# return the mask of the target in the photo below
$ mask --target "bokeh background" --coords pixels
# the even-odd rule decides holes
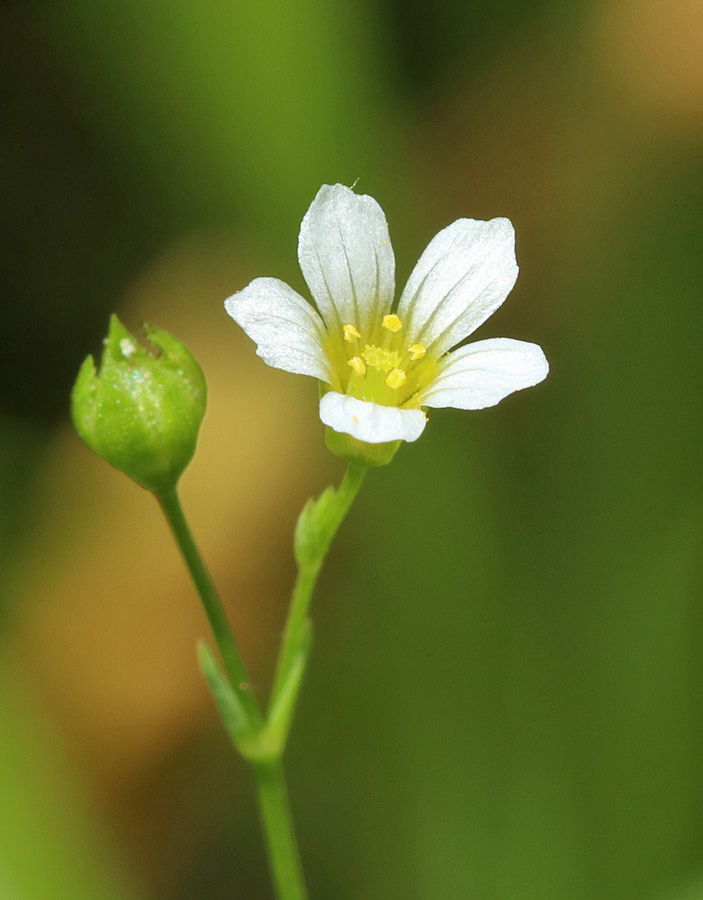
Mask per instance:
[[[317,643],[286,760],[303,855],[314,900],[700,900],[703,896],[703,467],[701,458],[703,367],[703,5],[697,0],[111,0],[6,0],[0,12],[4,113],[0,136],[3,280],[0,403],[0,900],[271,900],[251,780],[225,740],[196,666],[193,646],[207,627],[154,501],[80,445],[68,422],[68,390],[85,354],[98,352],[112,310],[134,331],[147,319],[175,333],[196,352],[210,383],[210,402],[196,459],[182,481],[184,505],[223,595],[261,696],[266,695],[292,577],[291,528],[304,500],[341,476],[342,464],[325,452],[313,381],[268,369],[222,309],[223,299],[259,274],[280,276],[304,292],[295,254],[298,224],[321,182],[353,184],[379,199],[389,220],[401,284],[435,231],[461,216],[513,219],[522,274],[509,300],[479,333],[538,341],[553,367],[546,383],[483,412],[437,411],[423,437],[371,476],[329,559],[314,605]]]

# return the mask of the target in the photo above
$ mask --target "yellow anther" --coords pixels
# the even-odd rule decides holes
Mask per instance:
[[[398,316],[394,314],[388,314],[383,316],[382,327],[396,334],[402,327],[402,323]]]
[[[347,324],[343,326],[344,338],[346,342],[352,342],[356,339],[360,338],[360,334],[356,327],[352,324]]]
[[[422,358],[426,353],[426,348],[421,343],[417,343],[412,345],[408,348],[411,355],[411,360],[415,361]]]
[[[390,388],[396,389],[403,385],[407,378],[406,371],[396,368],[391,371],[386,379],[386,383]]]
[[[348,364],[352,369],[356,375],[361,376],[365,375],[366,371],[366,365],[364,361],[361,357],[354,357],[348,360]]]

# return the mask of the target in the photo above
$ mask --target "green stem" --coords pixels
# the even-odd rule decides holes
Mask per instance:
[[[360,466],[350,463],[339,487],[334,494],[334,504],[331,509],[323,531],[319,536],[319,551],[313,558],[304,563],[300,563],[280,651],[269,709],[272,710],[280,693],[285,687],[289,672],[306,640],[309,629],[308,613],[317,579],[332,541],[348,512],[363,482],[367,470],[365,466]]]
[[[265,732],[262,715],[254,696],[248,688],[249,678],[244,664],[231,632],[225,613],[196,546],[181,507],[176,489],[157,497],[168,521],[200,597],[215,638],[225,669],[228,681],[241,703],[248,720],[252,748]],[[280,753],[272,759],[258,759],[248,756],[255,773],[264,834],[271,871],[278,900],[308,900],[288,800],[284,774],[280,758]],[[227,712],[227,697],[218,686],[218,669],[206,649],[201,647],[201,661],[226,725],[229,719]],[[234,743],[244,752],[247,738],[236,729],[228,728]],[[223,691],[226,684],[221,681]]]
[[[254,770],[257,784],[260,810],[266,841],[269,863],[278,900],[307,900],[307,894],[293,825],[282,764],[280,758],[272,761],[254,763]]]
[[[230,693],[206,647],[200,648],[201,664],[234,743],[253,765],[270,867],[278,900],[308,900],[294,831],[281,759],[307,657],[310,640],[309,608],[316,582],[328,550],[364,479],[366,468],[350,464],[338,489],[329,489],[317,503],[310,503],[301,516],[313,533],[304,533],[306,551],[297,554],[299,567],[285,630],[266,723],[249,686],[249,678],[222,606],[195,544],[180,504],[176,489],[156,496],[165,514],[200,597],[216,641],[234,697]]]
[[[175,486],[171,491],[156,496],[167,519],[199,595],[218,647],[230,685],[239,698],[249,721],[252,730],[260,728],[262,721],[262,715],[257,702],[250,688],[250,680],[243,660],[234,639],[227,617],[197,548],[184,515]]]

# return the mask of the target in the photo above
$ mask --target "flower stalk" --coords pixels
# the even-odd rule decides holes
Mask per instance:
[[[225,669],[226,678],[206,644],[202,643],[198,648],[200,663],[227,732],[235,748],[251,763],[256,782],[261,818],[271,875],[278,900],[308,900],[288,798],[282,760],[308,658],[312,632],[309,611],[316,582],[329,549],[364,480],[367,468],[350,463],[339,488],[329,488],[316,500],[309,500],[298,519],[295,534],[295,551],[298,571],[266,716],[262,712],[252,692],[245,664],[238,649],[225,613],[190,531],[175,488],[156,496],[169,524],[205,610]]]
[[[237,732],[249,735],[261,729],[263,722],[262,714],[251,688],[247,670],[236,643],[222,605],[198,550],[182,509],[176,488],[167,492],[155,495],[165,515],[200,598],[214,637],[226,672],[228,683],[239,708],[241,721]]]
[[[277,727],[288,728],[294,709],[301,678],[295,680],[296,687],[292,687],[291,682],[297,668],[305,665],[311,640],[311,623],[308,617],[309,609],[317,579],[332,541],[356,497],[366,475],[366,467],[350,463],[338,489],[328,488],[318,500],[310,500],[301,513],[296,527],[295,538],[295,552],[298,570],[280,653],[269,707],[270,715],[284,709]],[[288,689],[290,696],[285,696]]]
[[[214,658],[205,644],[198,646],[201,665],[228,734],[234,745],[253,767],[270,870],[278,900],[307,900],[307,896],[282,765],[283,742],[271,742],[268,725],[251,690],[247,670],[233,636],[223,608],[187,524],[176,489],[156,496],[170,526],[202,603],[218,647],[226,673],[226,679],[222,676]]]

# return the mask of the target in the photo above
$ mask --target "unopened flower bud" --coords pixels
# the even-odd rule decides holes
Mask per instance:
[[[92,450],[147,489],[158,494],[173,488],[194,454],[199,428],[206,408],[206,382],[201,368],[189,350],[173,336],[155,326],[145,325],[145,333],[157,352],[152,353],[141,347],[113,314],[99,371],[90,355],[83,363],[72,392],[72,415],[77,432]]]

